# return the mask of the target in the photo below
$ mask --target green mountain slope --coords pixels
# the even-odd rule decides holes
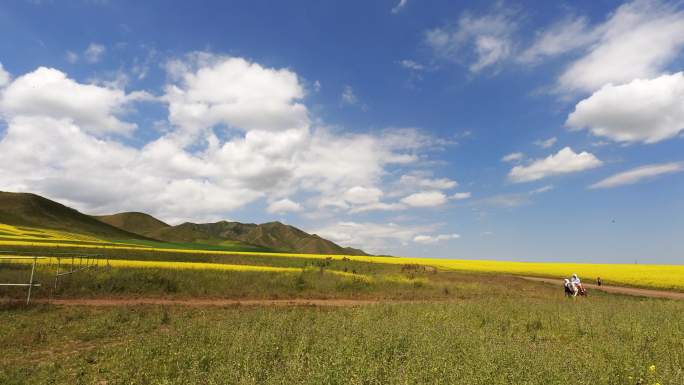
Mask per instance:
[[[111,215],[93,216],[93,217],[100,221],[123,230],[134,233],[147,236],[149,234],[169,227],[171,226],[150,215],[139,212],[125,212]]]
[[[18,226],[25,226],[58,230],[82,234],[92,235],[109,239],[147,239],[143,236],[126,231],[102,222],[92,217],[61,204],[35,194],[25,193],[0,192],[0,223]]]
[[[223,242],[235,242],[263,247],[274,250],[300,253],[333,254],[366,255],[363,251],[351,248],[345,248],[314,234],[309,234],[295,227],[276,222],[271,222],[259,225],[222,221],[220,222],[203,224],[189,223],[184,223],[180,225],[165,228],[145,234],[149,237],[170,242],[179,242],[186,243],[193,242],[215,244],[219,244]]]
[[[361,250],[342,247],[315,234],[309,234],[295,227],[278,222],[260,224],[232,222],[224,221],[204,224],[186,223],[175,226],[171,226],[145,213],[131,212],[100,216],[90,216],[56,202],[35,194],[0,192],[0,222],[11,225],[60,230],[80,234],[91,235],[110,240],[121,240],[162,241],[183,244],[200,244],[233,247],[244,247],[252,251],[275,251],[301,253],[328,254],[367,255]]]

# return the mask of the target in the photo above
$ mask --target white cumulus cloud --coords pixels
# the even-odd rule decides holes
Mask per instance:
[[[373,253],[381,253],[399,249],[400,247],[411,243],[417,235],[422,234],[430,233],[434,230],[434,226],[406,225],[408,226],[391,223],[357,222],[347,221],[333,223],[311,231],[325,238],[345,246],[360,247]]]
[[[568,117],[566,125],[573,129],[587,129],[595,135],[621,142],[634,142],[653,143],[677,136],[684,128],[684,73],[680,72],[670,75],[663,75],[653,79],[637,79],[622,85],[606,85],[589,97],[579,102],[572,113]]]
[[[372,205],[379,209],[397,209],[400,203],[385,203],[376,198],[388,165],[406,165],[416,162],[432,144],[430,138],[415,129],[389,129],[373,134],[359,134],[311,126],[306,106],[301,101],[304,92],[296,74],[290,70],[268,68],[244,59],[206,53],[194,53],[172,61],[166,66],[169,78],[164,97],[155,99],[168,105],[167,130],[150,139],[136,130],[135,124],[124,120],[140,101],[152,99],[146,92],[127,92],[113,85],[106,87],[78,82],[59,70],[42,67],[9,81],[0,91],[0,117],[6,125],[0,144],[0,190],[36,192],[92,214],[142,210],[173,223],[186,220],[201,221],[222,219],[231,211],[263,198],[277,211],[295,208],[283,197],[308,196],[312,206],[325,206],[322,202],[338,202],[337,208],[349,210]],[[344,194],[357,186],[367,188],[365,201],[359,193],[351,200],[368,202],[355,205],[345,201]]]
[[[565,147],[555,154],[550,155],[543,159],[538,159],[533,161],[529,164],[516,166],[511,170],[508,176],[510,180],[516,183],[534,181],[550,176],[578,172],[602,166],[602,162],[592,154],[587,152],[576,153],[569,147]]]
[[[276,213],[297,212],[303,210],[300,204],[289,199],[285,197],[285,199],[278,200],[270,203],[267,208],[267,212],[272,213]]]
[[[445,194],[439,191],[426,191],[412,194],[401,199],[401,202],[412,207],[433,207],[442,205],[447,202],[447,198]]]
[[[169,118],[172,123],[187,130],[191,133],[217,125],[224,125],[233,129],[244,130],[281,131],[291,129],[306,129],[309,124],[307,109],[300,101],[304,96],[304,89],[299,81],[297,74],[289,70],[267,68],[242,58],[213,55],[205,53],[193,53],[183,58],[170,61],[167,65],[167,71],[175,82],[166,87],[166,98],[169,104]]]
[[[583,25],[577,25],[577,39],[566,45],[578,47],[587,46],[588,50],[582,57],[571,63],[559,78],[558,86],[561,91],[593,91],[609,83],[616,84],[625,83],[637,78],[651,78],[660,74],[672,60],[676,58],[684,45],[684,12],[675,4],[657,0],[636,0],[622,5],[602,24],[595,26],[593,30],[582,32]],[[593,44],[587,44],[594,39]]]
[[[47,117],[57,119],[67,119],[88,132],[99,134],[108,133],[129,134],[136,128],[135,124],[123,121],[118,117],[125,112],[125,106],[129,103],[137,100],[150,99],[149,94],[137,92],[127,94],[123,89],[103,87],[91,84],[81,84],[67,77],[65,73],[53,68],[40,67],[34,71],[16,78],[0,94],[0,112],[7,119],[22,116]]]
[[[383,194],[381,190],[377,188],[371,187],[354,186],[345,192],[344,197],[346,201],[352,204],[367,204],[374,203],[379,201]]]

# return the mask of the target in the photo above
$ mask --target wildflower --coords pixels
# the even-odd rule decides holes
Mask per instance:
[[[648,370],[649,370],[650,373],[654,373],[656,371],[656,367],[655,365],[651,365]]]

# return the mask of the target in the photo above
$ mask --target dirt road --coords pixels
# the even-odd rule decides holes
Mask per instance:
[[[187,299],[141,298],[94,298],[92,299],[41,299],[33,300],[32,303],[50,304],[64,306],[99,306],[103,307],[114,306],[159,305],[170,306],[174,305],[181,306],[259,306],[280,307],[303,306],[330,307],[342,307],[363,306],[383,304],[414,304],[437,303],[448,303],[454,301],[442,300],[422,300],[414,301],[408,300],[374,299],[213,299],[209,298]],[[610,293],[655,298],[664,298],[680,300],[684,300],[684,292],[665,291],[604,285],[600,287],[594,284],[584,284],[590,290],[598,290]],[[529,281],[558,285],[560,291],[562,279],[516,276]]]
[[[290,306],[316,306],[339,307],[364,306],[382,304],[411,304],[445,302],[443,301],[431,301],[423,300],[419,301],[397,300],[388,299],[378,300],[346,299],[239,299],[174,299],[152,298],[98,298],[96,299],[64,299],[42,300],[31,301],[34,303],[38,303],[58,305],[77,306],[124,306],[147,305],[169,305],[192,306],[233,306],[237,305],[250,306],[277,306],[281,307]]]
[[[684,292],[663,291],[648,289],[635,288],[615,286],[608,286],[604,285],[600,286],[594,284],[582,283],[587,288],[593,290],[600,290],[608,293],[629,295],[636,296],[656,298],[664,298],[684,300]],[[558,285],[561,290],[562,288],[562,279],[531,277],[520,277],[526,280],[554,284]]]

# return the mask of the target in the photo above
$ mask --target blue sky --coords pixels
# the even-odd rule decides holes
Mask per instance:
[[[681,263],[684,259],[683,143],[684,121],[684,8],[677,2],[649,0],[626,2],[601,0],[561,2],[389,1],[202,1],[13,1],[0,4],[0,173],[0,190],[35,192],[93,214],[135,210],[147,212],[171,223],[234,220],[246,222],[284,221],[343,244],[379,253],[429,257],[567,261]]]

